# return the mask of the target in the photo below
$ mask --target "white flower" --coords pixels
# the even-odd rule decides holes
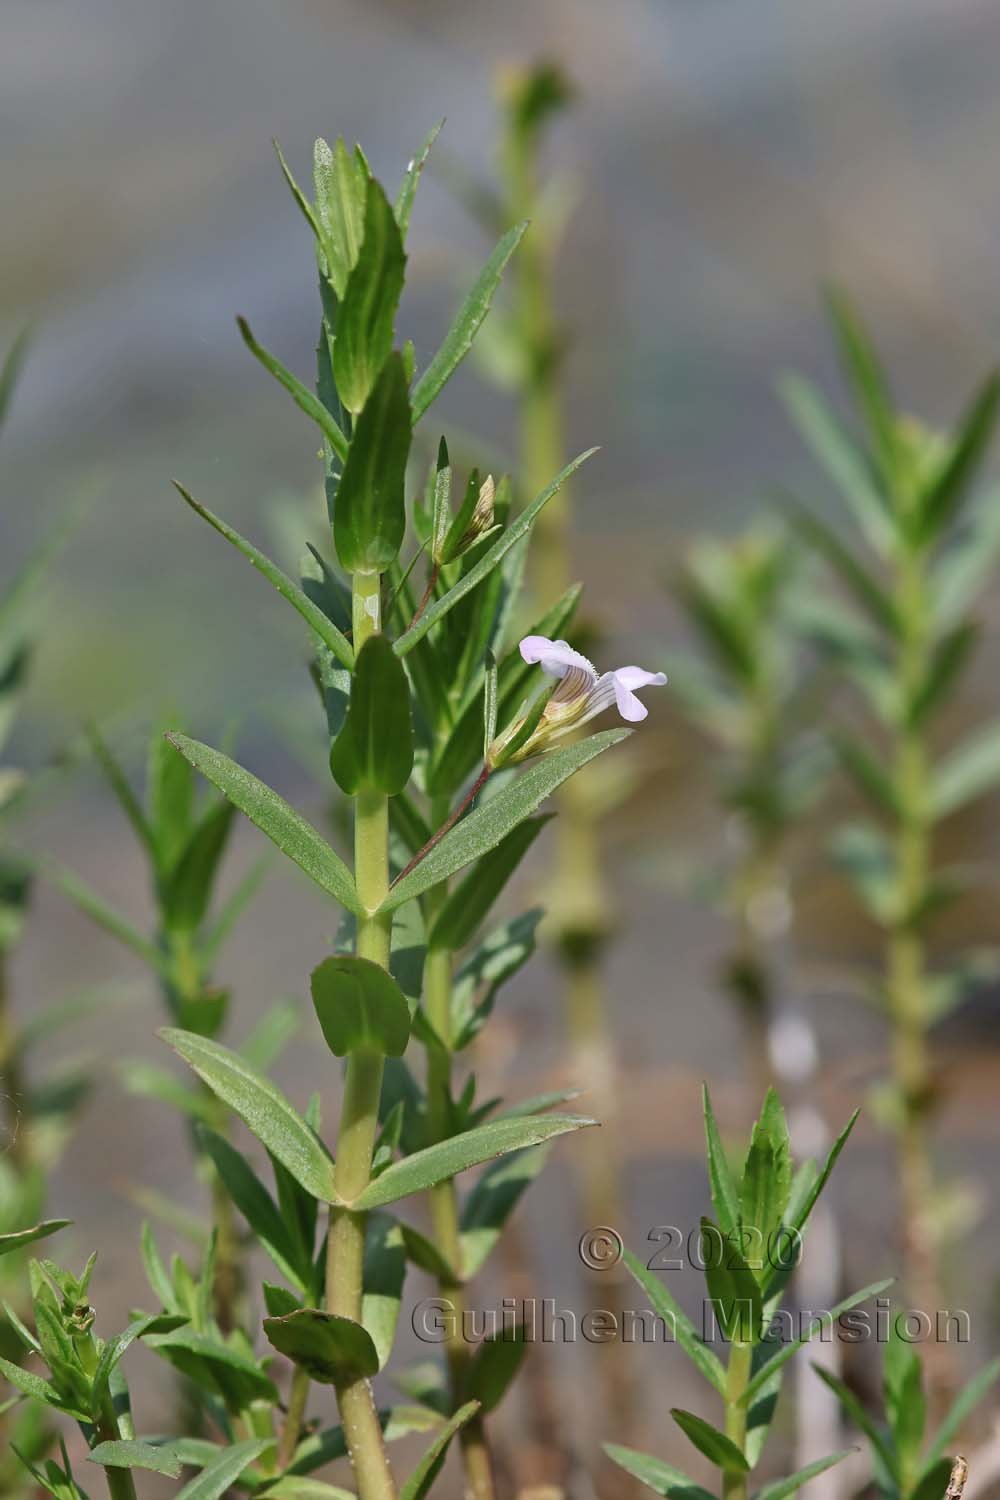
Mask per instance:
[[[663,672],[650,673],[636,666],[628,666],[599,675],[593,664],[564,641],[531,635],[520,641],[520,653],[526,663],[539,665],[543,672],[558,682],[547,701],[534,730],[509,759],[521,760],[543,749],[613,705],[626,722],[637,723],[645,719],[648,711],[636,694],[641,687],[664,685],[667,679]],[[522,712],[514,723],[491,747],[490,760],[499,765],[507,747],[525,723],[526,715]]]

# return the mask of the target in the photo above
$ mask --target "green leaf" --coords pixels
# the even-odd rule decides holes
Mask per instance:
[[[518,518],[502,532],[499,538],[489,549],[446,593],[427,608],[416,623],[409,628],[395,643],[396,653],[403,657],[468,593],[483,581],[517,542],[527,535],[539,513],[566,481],[598,449],[592,448],[582,453],[563,469],[549,485],[525,507]]]
[[[819,1364],[813,1363],[812,1368],[834,1394],[845,1413],[865,1435],[879,1459],[886,1472],[898,1485],[901,1477],[898,1456],[880,1427],[870,1416],[859,1399],[841,1379]]]
[[[327,275],[338,298],[343,297],[350,273],[358,259],[363,238],[367,172],[358,154],[349,152],[342,139],[338,138],[332,150],[325,140],[317,139],[314,148],[315,215],[322,229],[322,241],[327,263]]]
[[[726,1372],[719,1358],[700,1338],[693,1323],[683,1311],[671,1293],[631,1251],[625,1250],[624,1259],[626,1267],[648,1297],[653,1311],[664,1323],[698,1370],[720,1394],[724,1394],[726,1387]]]
[[[0,1374],[16,1389],[31,1398],[56,1409],[61,1409],[62,1403],[59,1393],[55,1387],[42,1378],[0,1357]],[[87,1419],[87,1414],[83,1413],[84,1418]]]
[[[431,405],[471,348],[477,332],[486,317],[507,263],[517,247],[527,227],[525,222],[508,230],[490,256],[452,324],[441,346],[415,385],[413,393],[413,422],[417,422]]]
[[[512,1153],[494,1163],[481,1174],[462,1206],[460,1235],[461,1275],[468,1281],[477,1274],[499,1239],[503,1229],[526,1190],[539,1174],[548,1158],[548,1148],[543,1145],[531,1149]]]
[[[603,1447],[606,1454],[618,1465],[666,1500],[716,1500],[712,1494],[675,1467],[651,1455],[617,1445],[605,1443]]]
[[[279,1318],[265,1318],[263,1324],[265,1334],[273,1347],[304,1369],[313,1380],[321,1383],[341,1385],[376,1375],[379,1367],[378,1355],[372,1337],[362,1325],[350,1319],[314,1308],[303,1308]]]
[[[183,852],[170,880],[165,905],[167,920],[172,929],[195,933],[204,920],[214,892],[214,886],[219,866],[227,845],[235,809],[230,802],[224,800],[211,807],[199,823]]]
[[[246,320],[238,317],[237,322],[242,337],[249,350],[268,372],[289,392],[295,403],[320,429],[333,451],[341,461],[345,461],[348,454],[348,441],[336,420],[321,400],[279,361],[257,342]]]
[[[269,1481],[263,1489],[255,1492],[263,1500],[294,1500],[356,1500],[352,1493],[342,1488],[311,1477],[287,1474],[277,1480]]]
[[[147,1442],[132,1440],[109,1440],[97,1444],[87,1455],[87,1461],[104,1466],[129,1469],[136,1468],[162,1474],[172,1478],[181,1477],[182,1463],[173,1451],[167,1446],[153,1445]]]
[[[172,733],[166,736],[177,751],[210,781],[284,853],[318,885],[349,911],[359,911],[353,880],[344,862],[316,831],[275,792],[242,767],[220,752],[180,734]]]
[[[1000,542],[1000,487],[993,485],[988,487],[959,532],[939,556],[931,574],[928,592],[936,620],[940,626],[947,627],[961,621],[966,611],[989,579],[996,565]]]
[[[334,513],[334,538],[339,561],[347,572],[383,572],[393,563],[403,542],[406,522],[404,500],[405,477],[411,437],[409,397],[404,369],[398,352],[388,357],[358,418],[337,492]]]
[[[884,556],[892,541],[893,527],[884,499],[875,488],[864,458],[842,430],[829,408],[812,385],[796,376],[787,376],[779,382],[779,392],[789,413],[802,436],[837,487],[874,549]]]
[[[816,516],[793,502],[788,502],[786,506],[792,523],[801,536],[821,555],[872,620],[893,637],[899,632],[896,611],[890,594],[879,578],[872,576],[837,535]]]
[[[224,521],[198,502],[175,480],[173,484],[187,504],[246,558],[298,612],[305,622],[342,665],[350,669],[354,666],[354,654],[350,643],[322,609],[272,562]]]
[[[741,1192],[740,1219],[743,1228],[757,1232],[750,1241],[765,1248],[770,1247],[774,1233],[780,1226],[788,1201],[791,1183],[791,1157],[787,1124],[780,1099],[773,1088],[769,1087],[759,1119],[754,1126],[744,1169]],[[763,1280],[767,1270],[767,1258],[765,1254],[757,1280]]]
[[[834,738],[834,748],[842,765],[862,793],[877,807],[894,818],[899,816],[900,809],[896,786],[886,769],[884,760],[877,759],[858,739],[841,734]]]
[[[158,853],[156,837],[122,767],[94,725],[90,725],[87,731],[87,737],[98,761],[119,803],[139,841],[155,861]]]
[[[412,719],[409,686],[403,665],[386,636],[376,633],[368,638],[357,657],[345,721],[330,753],[330,769],[339,787],[350,797],[366,790],[393,796],[403,791],[411,774],[414,756]]]
[[[973,399],[960,423],[958,435],[951,450],[921,499],[920,512],[920,534],[923,541],[933,539],[953,520],[984,457],[993,433],[1000,401],[1000,375],[993,373],[984,383]]]
[[[461,1407],[437,1433],[400,1490],[400,1500],[423,1500],[429,1491],[439,1471],[453,1436],[479,1409],[479,1402],[471,1401]]]
[[[420,1150],[392,1164],[349,1206],[358,1211],[380,1207],[430,1187],[482,1162],[594,1123],[583,1117],[550,1115],[535,1117],[525,1117],[491,1122]]]
[[[68,1226],[72,1221],[61,1219],[54,1219],[41,1222],[33,1227],[11,1232],[0,1234],[0,1256],[16,1251],[33,1242],[46,1237]]]
[[[472,938],[551,815],[527,819],[514,828],[499,844],[482,858],[448,896],[431,926],[428,938],[428,949],[444,949],[454,953],[465,947]]]
[[[749,1465],[744,1455],[732,1440],[705,1420],[692,1413],[679,1408],[672,1408],[670,1413],[676,1423],[699,1451],[726,1473],[745,1473],[749,1471]]]
[[[250,1464],[275,1443],[273,1438],[255,1438],[240,1441],[227,1447],[194,1478],[177,1493],[175,1500],[219,1500]]]
[[[540,908],[534,908],[495,929],[484,938],[458,971],[452,989],[451,1021],[452,1051],[458,1051],[468,1046],[479,1033],[491,1013],[499,989],[525,965],[535,951],[537,930],[543,914]]]
[[[921,727],[952,693],[967,662],[972,649],[979,637],[980,629],[978,623],[969,620],[948,631],[935,643],[923,681],[918,686],[907,706],[907,722],[912,727]]]
[[[193,1069],[216,1095],[232,1108],[256,1137],[306,1191],[320,1201],[335,1202],[333,1162],[316,1134],[275,1085],[255,1073],[241,1056],[217,1043],[176,1029],[167,1028],[158,1033]]]
[[[271,1195],[257,1177],[243,1155],[213,1130],[201,1126],[197,1131],[198,1143],[210,1158],[228,1194],[267,1254],[284,1276],[294,1285],[304,1291],[309,1284],[311,1272],[310,1257],[302,1258]]]
[[[67,898],[99,926],[140,957],[157,973],[165,974],[165,961],[160,951],[107,904],[100,896],[68,869],[53,867],[49,870],[50,877]]]
[[[730,1237],[738,1227],[740,1213],[739,1194],[721,1138],[715,1118],[707,1085],[703,1084],[702,1089],[708,1168],[711,1196],[717,1219],[724,1236]]]
[[[883,1378],[886,1412],[903,1474],[912,1472],[923,1441],[927,1411],[921,1362],[916,1350],[900,1336],[895,1320],[890,1325],[890,1336],[883,1355]]]
[[[879,467],[887,483],[892,481],[895,470],[896,432],[896,417],[888,384],[873,346],[862,323],[842,290],[832,287],[827,289],[827,304],[838,339],[842,362],[866,421]]]
[[[324,1036],[333,1054],[341,1058],[354,1050],[372,1050],[386,1056],[403,1056],[410,1036],[410,1010],[403,992],[392,976],[374,962],[360,957],[342,955],[327,958],[313,972],[311,980],[312,1001]]]
[[[4,356],[0,370],[0,427],[5,422],[15,387],[30,343],[31,331],[26,326],[18,333]]]
[[[926,1457],[921,1474],[922,1478],[948,1450],[953,1437],[962,1427],[971,1412],[985,1396],[991,1387],[1000,1377],[1000,1359],[994,1359],[973,1377],[961,1390],[938,1428],[932,1445]]]
[[[754,1495],[753,1500],[786,1500],[790,1496],[798,1492],[807,1482],[848,1457],[853,1450],[848,1449],[840,1451],[816,1461],[802,1468],[789,1477],[773,1481],[763,1487]]]
[[[148,1333],[172,1332],[188,1320],[184,1317],[167,1314],[156,1314],[135,1319],[118,1335],[104,1344],[94,1373],[91,1388],[92,1410],[96,1420],[108,1398],[112,1373],[128,1348],[137,1339]]]
[[[700,1230],[700,1248],[704,1263],[704,1275],[711,1302],[723,1336],[730,1341],[757,1344],[762,1334],[762,1294],[754,1273],[740,1253],[736,1236],[724,1237],[710,1218],[702,1216]]]
[[[742,1404],[747,1404],[773,1374],[795,1355],[798,1349],[811,1340],[827,1324],[832,1325],[843,1314],[869,1298],[877,1295],[893,1284],[893,1279],[889,1278],[868,1286],[844,1300],[824,1315],[811,1319],[806,1331],[796,1339],[783,1344],[774,1356],[759,1368],[748,1384],[740,1400]]]
[[[605,750],[627,738],[630,730],[616,729],[603,732],[548,753],[486,803],[477,807],[450,830],[440,841],[405,877],[394,884],[380,910],[391,911],[449,877],[465,866],[494,848],[569,777]]]
[[[951,815],[989,791],[1000,782],[1000,723],[995,723],[978,731],[941,763],[934,774],[931,793],[933,814],[936,819],[942,819]]]
[[[367,182],[363,241],[360,254],[350,273],[338,312],[333,352],[333,370],[338,393],[344,406],[354,414],[361,411],[392,348],[395,319],[404,280],[406,258],[399,227],[381,186],[372,177]]]
[[[412,208],[421,174],[429,157],[431,150],[444,123],[443,118],[433,126],[424,140],[419,152],[409,163],[395,203],[395,215],[404,242],[407,234]]]
[[[849,879],[866,910],[878,923],[887,924],[897,910],[899,899],[899,885],[893,847],[880,829],[866,823],[850,823],[836,831],[831,850],[835,863]]]
[[[376,1350],[379,1369],[384,1368],[389,1359],[394,1341],[406,1271],[407,1253],[402,1226],[388,1214],[376,1213],[367,1217],[362,1283],[364,1288],[362,1303],[362,1322]]]
[[[467,1391],[469,1396],[479,1402],[484,1413],[492,1412],[499,1405],[514,1379],[528,1350],[523,1326],[519,1325],[512,1331],[513,1336],[506,1332],[483,1340],[476,1351],[468,1373]]]

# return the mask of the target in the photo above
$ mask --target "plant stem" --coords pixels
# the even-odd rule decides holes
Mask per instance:
[[[15,1027],[10,1011],[8,984],[8,959],[6,949],[0,948],[0,1080],[4,1110],[0,1140],[0,1150],[15,1164],[22,1162],[27,1150],[20,1100],[24,1097]]]
[[[296,1366],[293,1374],[285,1420],[277,1455],[277,1469],[280,1474],[292,1463],[300,1437],[311,1385],[310,1376],[304,1368]]]
[[[491,773],[491,768],[485,764],[476,780],[461,801],[426,843],[392,881],[392,885],[396,884],[412,871],[443,838],[458,821],[479,794]]]
[[[752,1358],[752,1345],[733,1342],[730,1347],[729,1361],[727,1367],[725,1433],[743,1453],[745,1449],[747,1425],[747,1408],[741,1399],[750,1379]],[[747,1500],[747,1474],[741,1471],[723,1471],[723,1500]]]
[[[111,1500],[138,1500],[131,1469],[108,1466],[104,1470]],[[109,1397],[98,1425],[98,1434],[103,1441],[120,1441],[121,1435],[117,1417]]]
[[[451,1409],[455,1412],[467,1398],[467,1382],[473,1353],[464,1335],[465,1296],[461,1266],[462,1256],[458,1199],[453,1178],[433,1186],[429,1194],[435,1244],[452,1269],[452,1277],[438,1281],[441,1297],[451,1303],[455,1329],[445,1348],[449,1374]],[[428,1018],[444,1046],[428,1048],[428,1108],[430,1140],[433,1144],[448,1137],[451,1094],[451,1009],[453,956],[447,949],[430,949],[425,962],[424,989]],[[466,1483],[466,1500],[492,1500],[495,1492],[492,1464],[482,1413],[478,1412],[460,1429],[459,1438]],[[448,891],[445,881],[428,894],[427,909],[429,918],[442,905]]]
[[[388,801],[382,793],[362,792],[355,798],[355,880],[362,912],[357,927],[357,954],[389,969],[391,917],[374,915],[389,890]],[[335,1186],[339,1197],[349,1201],[357,1197],[370,1182],[372,1156],[377,1130],[384,1061],[380,1053],[364,1050],[350,1053],[346,1070],[335,1170]],[[365,1378],[337,1385],[338,1406],[361,1500],[394,1500],[396,1491],[370,1384]],[[363,1266],[366,1215],[336,1206],[331,1210],[326,1269],[326,1311],[362,1322]],[[378,574],[354,575],[354,644],[359,653],[366,640],[380,629],[380,578]]]

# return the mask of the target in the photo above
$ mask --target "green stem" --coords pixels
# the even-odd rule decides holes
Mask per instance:
[[[735,1342],[731,1344],[727,1370],[726,1393],[725,1433],[742,1453],[745,1449],[747,1426],[747,1408],[742,1399],[751,1375],[752,1345]],[[723,1500],[746,1500],[748,1489],[747,1473],[740,1471],[723,1471]]]
[[[299,1442],[311,1385],[310,1377],[304,1368],[297,1366],[293,1375],[285,1421],[277,1454],[277,1466],[279,1473],[284,1471],[292,1462]]]
[[[388,801],[384,794],[365,792],[355,798],[355,881],[362,913],[358,920],[356,952],[387,970],[389,966],[391,917],[375,915],[389,890]],[[380,1053],[367,1050],[352,1052],[347,1063],[336,1158],[335,1187],[339,1198],[349,1201],[359,1196],[370,1182],[372,1157],[377,1131],[384,1062]],[[396,1492],[371,1387],[365,1378],[337,1385],[337,1402],[361,1500],[395,1500]],[[361,1323],[366,1215],[343,1207],[332,1207],[327,1248],[325,1310]],[[378,574],[354,575],[354,646],[359,653],[366,640],[380,629],[380,579]]]
[[[435,1243],[452,1269],[452,1276],[438,1280],[440,1293],[451,1305],[454,1331],[445,1348],[449,1374],[451,1409],[455,1412],[466,1400],[472,1350],[465,1336],[465,1294],[461,1269],[462,1254],[458,1198],[453,1178],[431,1187],[429,1197]],[[452,954],[446,949],[430,949],[425,962],[424,992],[428,1018],[444,1046],[428,1048],[428,1119],[430,1140],[435,1143],[448,1137],[451,1092],[451,1046]],[[493,1500],[495,1492],[492,1463],[482,1413],[477,1413],[462,1428],[459,1435],[467,1500]],[[428,918],[438,909],[448,894],[445,882],[429,893],[427,904]],[[434,810],[435,822],[442,810]]]
[[[16,1164],[23,1163],[27,1153],[26,1123],[22,1116],[22,1104],[24,1093],[18,1046],[14,1024],[10,1011],[8,983],[8,958],[6,949],[0,948],[0,1083],[4,1110],[0,1140],[0,1151],[5,1152],[8,1160]]]
[[[131,1469],[108,1466],[104,1470],[111,1500],[138,1500]],[[121,1437],[118,1421],[110,1400],[105,1407],[98,1425],[98,1434],[102,1441],[119,1441]]]

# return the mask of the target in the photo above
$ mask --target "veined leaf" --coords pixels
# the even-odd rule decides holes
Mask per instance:
[[[840,1451],[816,1461],[802,1468],[789,1477],[773,1481],[763,1487],[754,1495],[753,1500],[788,1500],[789,1496],[797,1493],[807,1482],[848,1457],[853,1450],[848,1449]]]
[[[741,1404],[748,1404],[775,1371],[780,1368],[805,1344],[818,1334],[827,1321],[832,1324],[843,1314],[871,1297],[876,1296],[894,1283],[892,1277],[870,1285],[839,1303],[827,1313],[811,1320],[805,1333],[796,1339],[783,1344],[775,1355],[759,1368],[748,1384],[741,1398]]]
[[[394,212],[404,242],[407,234],[412,208],[421,174],[429,157],[431,150],[444,123],[443,118],[431,128],[416,156],[409,163],[395,203]]]
[[[535,1145],[559,1135],[597,1123],[584,1117],[548,1115],[494,1121],[417,1151],[387,1167],[349,1207],[359,1211],[381,1207],[453,1177],[470,1167],[508,1152]]]
[[[405,477],[410,445],[410,400],[402,362],[398,352],[388,356],[358,417],[338,487],[334,511],[334,538],[339,561],[347,572],[383,572],[395,561],[404,537],[406,521],[404,501]]]
[[[745,1473],[749,1471],[749,1465],[744,1454],[729,1437],[695,1414],[679,1408],[671,1408],[671,1415],[676,1423],[699,1451],[726,1473]]]
[[[496,1244],[504,1227],[524,1193],[541,1171],[548,1157],[548,1147],[541,1145],[528,1150],[512,1153],[491,1165],[479,1178],[462,1206],[460,1237],[462,1276],[467,1280],[476,1275]]]
[[[324,611],[268,558],[224,521],[198,502],[177,481],[173,481],[175,487],[188,505],[246,558],[296,610],[321,641],[345,667],[352,670],[354,663],[354,652],[349,642]]]
[[[379,1369],[384,1368],[389,1359],[394,1341],[406,1271],[407,1253],[402,1226],[388,1213],[376,1213],[368,1216],[366,1222],[363,1273],[362,1323],[375,1347]]]
[[[881,1462],[887,1474],[899,1484],[901,1479],[898,1455],[877,1423],[869,1416],[862,1403],[850,1388],[838,1377],[818,1363],[812,1363],[813,1370],[835,1395],[844,1412],[865,1435]]]
[[[700,1338],[693,1324],[664,1284],[631,1252],[626,1249],[624,1256],[626,1267],[649,1298],[654,1314],[663,1320],[668,1330],[672,1332],[692,1363],[720,1394],[725,1394],[726,1372],[717,1355]]]
[[[423,1500],[429,1491],[439,1471],[453,1436],[479,1409],[478,1401],[470,1401],[461,1407],[436,1434],[428,1448],[413,1470],[400,1490],[400,1500]]]
[[[271,1344],[304,1370],[317,1382],[338,1385],[373,1376],[378,1372],[378,1356],[372,1338],[362,1325],[349,1319],[314,1308],[302,1308],[281,1317],[264,1319],[264,1331]]]
[[[460,869],[494,848],[572,774],[604,751],[628,736],[629,730],[616,729],[602,732],[547,754],[488,802],[476,808],[453,827],[429,853],[405,877],[394,884],[380,910],[391,911],[449,877]]]
[[[87,1461],[103,1466],[129,1469],[136,1468],[162,1474],[172,1478],[179,1478],[182,1471],[182,1462],[169,1446],[133,1440],[108,1440],[98,1444],[87,1453]]]
[[[413,731],[409,686],[403,664],[384,635],[376,633],[368,638],[357,657],[345,721],[330,753],[330,770],[341,789],[350,797],[361,791],[376,791],[392,797],[404,790],[414,764]]]
[[[255,1174],[243,1155],[213,1130],[201,1126],[197,1131],[198,1143],[209,1156],[236,1209],[241,1213],[262,1247],[283,1275],[302,1291],[308,1286],[311,1272],[311,1257],[306,1257],[306,1264],[297,1253],[297,1246],[270,1194]]]
[[[425,413],[470,350],[478,330],[487,314],[506,265],[527,228],[525,221],[508,230],[490,256],[457,315],[442,344],[414,387],[412,407],[414,424]]]
[[[468,1374],[467,1393],[480,1404],[484,1413],[492,1412],[497,1408],[517,1374],[528,1348],[523,1326],[517,1326],[510,1337],[507,1331],[484,1339],[475,1351]]]
[[[171,733],[167,738],[186,760],[210,781],[280,849],[317,884],[349,911],[359,911],[354,882],[346,865],[311,825],[296,812],[271,788],[222,753],[180,734]]]
[[[333,1054],[341,1058],[354,1050],[373,1050],[385,1056],[403,1056],[410,1036],[410,1012],[405,996],[394,978],[376,963],[351,955],[338,955],[326,959],[312,972],[311,987],[313,1003],[325,1039]]]
[[[651,1455],[617,1445],[605,1443],[603,1447],[606,1454],[618,1465],[666,1500],[716,1500],[713,1495],[678,1469]]]
[[[549,820],[551,815],[527,819],[515,827],[500,843],[481,859],[452,892],[435,918],[428,935],[428,948],[458,952],[470,941],[542,829]]]
[[[194,1478],[177,1493],[175,1500],[219,1500],[250,1464],[275,1443],[273,1438],[255,1438],[240,1441],[227,1447]]]
[[[17,1231],[0,1234],[0,1256],[18,1250],[31,1243],[48,1236],[69,1225],[72,1221],[61,1219],[54,1219],[41,1222],[35,1226]]]
[[[359,155],[348,151],[343,140],[338,137],[332,149],[324,139],[317,139],[314,148],[315,215],[322,229],[322,241],[327,263],[327,275],[338,298],[343,297],[349,275],[359,256],[363,237],[367,171]]]
[[[502,532],[500,536],[484,555],[443,596],[428,607],[421,616],[395,643],[395,649],[400,656],[406,655],[434,625],[438,623],[465,595],[480,584],[517,542],[526,536],[538,515],[566,481],[597,449],[592,448],[582,453],[563,469],[549,485],[525,507],[518,518]]]
[[[738,1227],[740,1213],[739,1194],[721,1138],[715,1118],[707,1085],[703,1085],[702,1092],[709,1178],[712,1201],[723,1236],[731,1236]]]
[[[379,183],[370,177],[366,189],[364,235],[361,251],[349,275],[338,312],[333,352],[333,371],[338,393],[345,407],[354,414],[361,412],[392,347],[396,313],[403,285],[406,259],[398,223]]]
[[[348,443],[344,433],[331,413],[319,398],[270,353],[258,343],[245,319],[238,317],[237,322],[243,340],[253,355],[274,378],[289,392],[296,404],[320,429],[335,454],[341,461],[345,461],[348,453]]]
[[[296,1181],[317,1200],[328,1202],[335,1201],[333,1162],[316,1134],[275,1085],[255,1073],[240,1055],[213,1041],[167,1027],[158,1033],[193,1069],[217,1096],[230,1106],[273,1156],[284,1165]]]
[[[741,1192],[740,1221],[743,1228],[757,1231],[754,1242],[765,1247],[770,1246],[774,1234],[780,1226],[788,1201],[791,1183],[791,1158],[788,1131],[783,1108],[775,1090],[769,1087],[759,1119],[754,1126],[744,1169]],[[766,1263],[758,1273],[758,1281],[766,1278]]]

